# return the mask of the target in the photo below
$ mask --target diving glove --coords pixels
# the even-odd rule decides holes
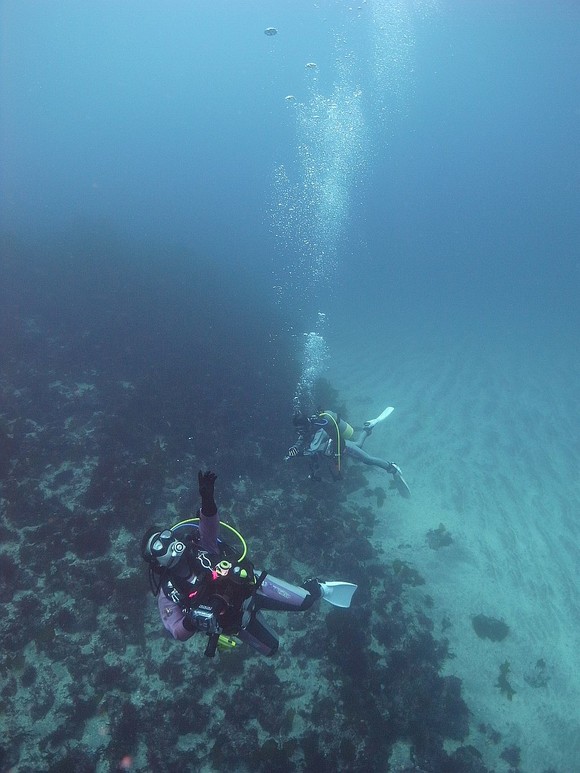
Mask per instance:
[[[207,471],[203,474],[201,470],[198,473],[199,492],[202,502],[201,510],[204,516],[211,517],[217,513],[217,506],[214,497],[214,488],[217,475],[211,471]]]

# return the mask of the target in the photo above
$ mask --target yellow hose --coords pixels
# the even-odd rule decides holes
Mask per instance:
[[[220,525],[228,529],[238,538],[240,542],[243,547],[243,551],[241,556],[237,560],[241,562],[247,555],[247,544],[242,536],[235,528],[228,524],[220,520]],[[171,530],[183,525],[190,523],[195,523],[200,521],[200,518],[196,517],[197,518],[192,518],[183,520],[171,527]]]
[[[334,418],[329,412],[324,412],[319,415],[329,417],[335,425],[337,436],[337,464],[339,473],[341,469],[341,454],[340,431],[339,426]]]

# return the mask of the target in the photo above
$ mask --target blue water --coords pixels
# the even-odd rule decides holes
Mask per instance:
[[[95,382],[99,395],[90,410],[115,418],[115,465],[131,478],[129,454],[148,454],[154,437],[165,436],[175,458],[166,474],[177,486],[189,464],[217,466],[229,485],[241,476],[261,476],[282,457],[292,405],[310,409],[312,376],[322,375],[344,328],[355,323],[361,341],[395,337],[419,351],[436,339],[509,342],[516,350],[546,350],[577,368],[580,210],[580,5],[570,1],[446,2],[442,0],[369,0],[363,3],[295,0],[286,4],[125,0],[121,2],[0,0],[0,197],[3,390],[1,472],[22,482],[39,479],[39,469],[14,467],[13,422],[31,417],[39,426],[64,425],[77,408],[53,404],[54,382]],[[57,440],[51,440],[50,465],[73,459],[71,434],[59,458]],[[129,404],[111,385],[138,382],[139,401]],[[257,459],[240,440],[246,434],[263,455]],[[141,524],[135,519],[126,528],[136,539]],[[167,505],[158,488],[153,508]],[[16,526],[4,512],[3,530]],[[142,414],[147,430],[136,430]]]
[[[577,9],[570,3],[451,4],[397,4],[408,19],[408,59],[393,76],[404,95],[379,97],[373,81],[372,3],[348,12],[341,3],[293,3],[290,9],[255,3],[243,12],[227,3],[213,3],[210,11],[186,2],[162,11],[156,3],[122,3],[105,9],[98,3],[35,4],[3,2],[2,229],[44,240],[56,231],[101,222],[131,238],[204,250],[226,265],[242,263],[261,276],[286,257],[272,237],[269,214],[275,166],[296,164],[297,148],[293,108],[283,98],[290,93],[307,102],[309,79],[303,64],[315,60],[319,66],[319,92],[330,95],[336,75],[335,33],[344,37],[343,49],[355,59],[353,80],[362,90],[365,149],[364,168],[357,174],[341,236],[340,266],[349,282],[353,271],[363,288],[380,285],[383,271],[401,283],[400,302],[423,295],[438,296],[441,307],[468,295],[503,313],[515,294],[518,312],[564,294],[558,313],[570,312],[576,281],[578,105]],[[264,36],[262,28],[270,23],[280,28],[277,37]]]

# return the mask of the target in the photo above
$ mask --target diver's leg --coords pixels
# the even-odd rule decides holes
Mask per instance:
[[[373,428],[379,423],[385,420],[393,412],[394,408],[392,407],[387,407],[379,416],[374,419],[365,422],[360,436],[356,442],[356,445],[361,448],[368,437],[372,432]]]
[[[309,469],[310,471],[308,477],[309,480],[317,481],[321,481],[320,472],[320,462],[317,454],[308,457],[309,461]]]
[[[316,586],[306,588],[294,585],[268,574],[260,586],[255,597],[255,601],[257,609],[265,609],[283,611],[302,611],[309,608],[321,594],[320,587],[316,581]]]
[[[239,631],[237,637],[242,641],[248,644],[263,655],[268,656],[274,655],[279,646],[279,640],[272,628],[267,625],[258,612],[255,612],[251,617],[250,621],[246,627]]]
[[[347,445],[354,445],[361,449],[366,439],[372,434],[372,428],[363,428],[360,433],[360,435],[356,441],[345,441]]]
[[[402,475],[400,468],[395,463],[384,460],[377,457],[372,457],[358,446],[350,441],[346,441],[349,456],[361,462],[366,465],[375,466],[379,467],[385,470],[393,476],[393,481],[392,485],[396,488],[403,497],[410,498],[410,491],[408,486]]]
[[[361,448],[358,444],[351,441],[346,441],[346,445],[348,450],[348,456],[367,465],[373,466],[377,466],[391,473],[397,471],[391,462],[375,457],[371,456]]]

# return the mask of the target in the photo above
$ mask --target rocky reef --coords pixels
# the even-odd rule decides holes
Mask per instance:
[[[117,268],[113,259],[90,264],[82,280],[64,260],[50,276],[39,262],[14,262],[1,304],[5,334],[0,423],[0,596],[5,610],[0,623],[0,689],[5,715],[0,751],[0,769],[55,773],[128,770],[162,773],[188,769],[242,771],[433,771],[486,773],[480,753],[469,741],[470,717],[457,677],[441,675],[449,654],[446,639],[436,637],[422,578],[412,564],[387,560],[372,544],[377,508],[390,506],[385,490],[368,488],[364,473],[354,466],[343,483],[306,481],[304,470],[281,461],[292,433],[288,391],[297,375],[290,344],[277,343],[276,368],[271,367],[269,311],[252,319],[232,293],[230,313],[237,314],[243,334],[226,338],[218,321],[212,331],[203,326],[211,309],[203,298],[184,297],[179,279],[166,289],[164,311],[159,310],[158,283],[148,284]],[[139,553],[140,538],[150,522],[172,523],[191,514],[197,501],[193,474],[210,466],[217,470],[221,515],[245,534],[255,564],[296,583],[313,576],[350,580],[359,586],[352,609],[340,610],[321,605],[304,614],[268,613],[268,620],[281,636],[281,650],[272,661],[240,646],[211,660],[203,657],[204,643],[195,639],[183,645],[164,636]],[[436,548],[447,537],[438,529]]]

